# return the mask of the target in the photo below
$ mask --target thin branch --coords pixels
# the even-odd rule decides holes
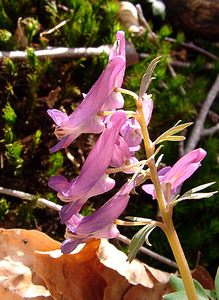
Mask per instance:
[[[98,56],[104,53],[109,54],[111,47],[110,45],[101,45],[103,46],[95,47],[90,47],[70,48],[64,47],[52,48],[41,50],[35,50],[34,53],[37,57],[41,59],[52,58],[64,58],[73,57],[77,58],[84,57]],[[5,58],[9,58],[12,60],[27,60],[28,56],[26,51],[0,51],[0,60],[2,60]]]
[[[137,4],[136,7],[138,13],[139,21],[142,25],[143,26],[147,29],[150,35],[150,38],[154,44],[157,48],[158,49],[160,49],[160,45],[158,37],[153,31],[145,18],[140,4]],[[167,64],[167,66],[171,76],[174,78],[176,77],[176,73],[172,65],[168,62],[166,62]],[[184,86],[180,86],[179,88],[182,95],[184,96],[186,93],[184,88],[182,87]]]
[[[30,200],[35,200],[40,204],[55,210],[59,212],[61,210],[62,206],[54,203],[46,199],[42,198],[37,198],[37,196],[27,193],[20,191],[9,189],[2,187],[0,187],[0,194],[3,194],[11,196],[18,198],[27,200],[32,201]],[[176,263],[167,258],[160,255],[144,247],[142,247],[138,250],[145,254],[165,264],[177,269],[178,268]],[[118,241],[119,240],[126,244],[130,244],[131,240],[126,237],[125,236],[120,234],[118,237]]]
[[[178,269],[177,264],[173,261],[165,257],[160,255],[155,252],[148,249],[142,246],[142,247],[139,248],[139,251],[161,262],[173,268]],[[120,234],[118,234],[120,235],[116,238],[120,241],[128,245],[131,243],[131,240],[125,236]]]
[[[194,124],[194,126],[191,133],[189,138],[188,139],[184,152],[185,154],[195,149],[202,135],[202,133],[204,129],[204,123],[205,121],[211,106],[213,103],[219,91],[219,75],[217,75],[216,79],[209,92],[206,99],[203,104],[198,116]]]
[[[217,124],[216,125],[211,127],[211,128],[204,129],[201,133],[202,138],[204,136],[209,136],[213,135],[217,132],[219,131],[219,123]]]
[[[57,211],[60,211],[62,206],[54,203],[46,199],[42,198],[38,198],[36,197],[38,196],[34,195],[20,191],[9,189],[1,187],[0,188],[0,194],[3,194],[26,200],[30,201],[33,200],[37,200],[38,203],[44,206],[48,207]]]
[[[66,24],[69,20],[68,18],[68,20],[64,20],[58,24],[54,27],[48,30],[44,31],[40,33],[40,37],[43,37],[44,35],[48,35],[54,32]]]
[[[196,45],[192,42],[183,42],[181,43],[180,44],[180,45],[193,50],[202,54],[214,60],[219,60],[219,57],[208,51]],[[176,39],[170,37],[166,37],[165,40],[172,43],[178,43]]]

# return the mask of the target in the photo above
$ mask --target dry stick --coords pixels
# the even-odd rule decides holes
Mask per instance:
[[[214,135],[218,130],[219,132],[219,123],[217,124],[216,125],[206,129],[204,129],[201,133],[202,138],[203,136],[207,136]]]
[[[95,47],[91,47],[69,48],[65,47],[51,48],[42,50],[38,50],[34,51],[34,53],[37,57],[42,59],[49,58],[60,58],[77,57],[75,58],[85,57],[98,56],[104,53],[108,55],[110,51],[111,47],[110,45],[101,45],[103,46]],[[5,58],[9,58],[12,60],[26,60],[28,59],[28,55],[26,51],[0,51],[0,60],[2,60]]]
[[[195,149],[201,137],[203,132],[205,133],[204,127],[204,123],[208,114],[209,110],[217,95],[219,91],[219,75],[217,75],[216,79],[209,92],[206,99],[203,104],[198,116],[198,117],[195,122],[194,126],[186,144],[184,152],[185,154]],[[217,125],[216,129],[217,127],[218,129],[218,123]]]
[[[177,264],[173,261],[154,252],[144,247],[140,247],[139,250],[140,251],[145,254],[165,264],[170,266],[170,267],[178,269],[178,268]],[[125,236],[121,234],[118,234],[120,235],[116,238],[120,241],[128,245],[131,243],[131,240]]]
[[[147,29],[151,36],[151,38],[153,41],[155,45],[159,50],[160,46],[160,45],[156,35],[152,30],[150,26],[146,20],[145,18],[140,4],[137,4],[136,7],[137,10],[140,23]],[[176,73],[173,67],[170,63],[167,62],[167,66],[172,77],[174,78],[176,77]],[[184,86],[180,86],[180,91],[182,95],[185,95],[186,93],[184,88],[182,87]]]
[[[193,50],[202,54],[214,60],[219,60],[219,57],[208,51],[198,46],[191,42],[187,43],[188,42],[183,42],[181,43],[180,44],[180,45]],[[166,37],[165,40],[170,42],[173,43],[178,43],[176,39],[168,37]]]
[[[37,198],[37,196],[27,193],[20,191],[9,189],[2,187],[0,187],[0,194],[3,194],[16,197],[17,198],[23,199],[31,201],[31,200],[35,200],[40,204],[55,210],[59,212],[61,210],[62,206],[54,203],[46,199],[42,198]],[[138,250],[140,251],[155,259],[156,259],[165,264],[170,266],[171,267],[178,269],[177,264],[169,259],[160,255],[155,252],[148,249],[144,247],[142,247]],[[130,240],[124,236],[120,234],[118,237],[118,241],[119,240],[126,244],[130,244]]]
[[[48,35],[54,32],[66,24],[69,20],[64,20],[58,24],[54,27],[48,30],[44,31],[40,33],[40,37],[43,37],[44,35]]]
[[[38,203],[42,205],[46,206],[57,211],[60,211],[62,207],[63,206],[54,203],[46,199],[42,198],[37,198],[37,196],[27,193],[20,191],[9,189],[1,187],[0,188],[0,194],[3,194],[16,197],[17,198],[23,199],[31,201],[32,200],[37,200]]]

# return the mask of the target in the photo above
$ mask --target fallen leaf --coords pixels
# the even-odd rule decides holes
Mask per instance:
[[[70,254],[64,255],[58,250],[47,252],[35,252],[35,272],[39,274],[44,279],[51,294],[55,299],[72,300],[92,299],[97,300],[101,299],[108,300],[123,300],[145,299],[150,295],[148,299],[155,300],[160,300],[166,290],[169,277],[169,273],[163,272],[150,267],[134,259],[131,264],[127,260],[127,256],[121,251],[120,251],[106,240],[100,240],[91,240],[82,248],[76,248],[74,252]]]
[[[34,270],[44,279],[49,290],[54,299],[71,300],[83,300],[87,299],[102,300],[106,284],[102,276],[95,272],[98,262],[96,258],[96,253],[99,247],[100,241],[96,240],[90,240],[80,252],[81,247],[77,247],[73,253],[74,254],[67,254],[63,255],[60,250],[58,250],[47,252],[36,252],[35,257]]]
[[[145,299],[156,300],[161,300],[163,294],[170,290],[167,282],[170,274],[150,267],[134,259],[131,264],[127,260],[127,256],[121,251],[104,239],[100,240],[95,239],[91,240],[85,245],[80,245],[70,254],[62,254],[60,248],[60,243],[50,238],[45,234],[35,230],[13,229],[0,229],[0,240],[1,244],[0,255],[0,299],[9,300],[31,299],[34,300],[50,300],[54,299],[71,300],[141,300]]]
[[[198,281],[205,289],[213,290],[215,289],[214,285],[214,281],[209,272],[202,266],[198,265],[192,272],[192,277]]]
[[[36,249],[42,251],[54,250],[60,247],[60,243],[53,240],[43,233],[35,230],[13,229],[0,229],[0,299],[9,300],[31,299],[34,300],[52,299],[50,293],[47,289],[44,282],[41,277],[33,271],[33,254]]]

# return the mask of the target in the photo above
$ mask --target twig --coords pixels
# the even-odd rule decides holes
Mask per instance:
[[[44,35],[48,35],[54,32],[66,24],[69,20],[64,20],[58,24],[54,27],[48,30],[44,31],[40,33],[40,37],[43,37]]]
[[[145,18],[140,4],[137,4],[136,7],[138,13],[139,21],[142,25],[143,26],[147,29],[150,35],[150,37],[154,44],[157,48],[158,49],[160,49],[160,44],[157,36],[152,30],[150,26],[146,20]],[[172,65],[168,62],[167,61],[167,66],[172,77],[174,78],[176,77],[176,73]],[[186,93],[184,88],[182,87],[184,86],[180,86],[179,88],[182,95],[184,96]]]
[[[219,57],[208,51],[198,46],[191,42],[187,43],[188,42],[183,42],[179,44],[187,48],[191,49],[204,55],[214,60],[219,60]],[[166,37],[165,40],[170,42],[173,43],[177,43],[177,40],[173,38],[169,37]]]
[[[219,132],[219,123],[217,124],[216,125],[211,127],[211,128],[204,129],[201,133],[201,136],[207,136],[214,135],[218,130]]]
[[[2,187],[0,187],[0,194],[3,194],[16,197],[17,198],[23,199],[31,201],[32,200],[36,200],[38,203],[55,210],[59,212],[61,210],[62,206],[54,203],[46,199],[42,198],[36,198],[37,196],[31,194],[16,190],[9,189]],[[165,264],[177,269],[178,268],[175,262],[171,261],[171,260],[156,253],[144,247],[142,247],[138,250],[145,254],[152,257],[152,258],[156,259]],[[126,237],[125,236],[120,234],[118,237],[118,241],[119,240],[126,244],[130,244],[131,240]]]
[[[152,30],[149,24],[146,20],[145,18],[140,4],[136,4],[136,7],[137,11],[140,24],[147,29],[150,34],[150,38],[152,39],[154,43],[157,47],[158,48],[160,47],[159,42],[157,36]]]
[[[23,199],[31,201],[32,200],[37,200],[38,203],[45,206],[55,210],[58,211],[60,211],[62,206],[54,203],[46,199],[42,198],[36,198],[37,196],[27,193],[20,191],[9,189],[1,187],[0,188],[0,194],[3,194],[16,197],[17,198]]]
[[[80,165],[76,160],[75,158],[68,149],[69,148],[65,148],[66,157],[69,159],[76,168],[80,167]]]
[[[196,120],[193,128],[189,138],[188,139],[184,152],[185,154],[195,149],[202,135],[204,128],[204,123],[208,114],[209,110],[217,95],[219,91],[219,75],[217,75],[216,79],[209,92],[206,99],[203,104],[198,116]]]
[[[64,58],[73,57],[77,58],[84,57],[98,56],[104,53],[109,54],[111,47],[110,45],[101,45],[103,46],[95,47],[91,47],[69,48],[65,47],[51,48],[42,50],[38,50],[34,51],[34,53],[37,57],[42,59],[49,58]],[[9,58],[12,60],[27,60],[28,56],[26,51],[0,51],[0,60],[2,60],[5,58]]]
[[[170,266],[171,267],[178,269],[178,268],[177,264],[173,261],[156,253],[156,252],[150,250],[142,246],[142,247],[139,248],[139,251],[161,262],[165,264]],[[125,236],[120,234],[118,234],[120,235],[116,238],[120,241],[128,245],[131,243],[131,240]]]

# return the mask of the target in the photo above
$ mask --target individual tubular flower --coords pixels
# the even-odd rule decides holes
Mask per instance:
[[[138,161],[134,156],[135,152],[140,149],[140,145],[142,141],[142,134],[140,125],[135,118],[130,118],[124,123],[120,131],[120,136],[118,136],[114,149],[112,160],[110,164],[113,167],[120,167],[129,165]],[[145,94],[142,98],[143,110],[146,123],[148,125],[152,114],[153,108],[153,102],[150,95]],[[126,173],[135,172],[130,169]]]
[[[102,133],[85,161],[83,165],[79,176],[69,182],[66,178],[60,175],[56,176],[50,178],[48,185],[58,192],[58,197],[63,201],[70,203],[62,207],[60,214],[62,222],[66,222],[71,216],[79,211],[88,198],[106,192],[114,187],[115,181],[106,175],[106,171],[111,161],[113,153],[113,149],[121,127],[126,119],[126,114],[122,111],[117,111],[112,116],[107,125],[107,127]]]
[[[56,124],[55,134],[60,141],[55,146],[50,149],[52,153],[68,146],[82,133],[101,133],[104,128],[104,123],[102,119],[98,114],[99,112],[107,109],[110,110],[114,110],[123,106],[123,97],[118,93],[113,92],[115,87],[121,87],[124,75],[125,67],[125,40],[124,33],[120,31],[117,35],[120,42],[117,50],[111,50],[110,59],[106,67],[96,82],[91,89],[86,95],[81,103],[70,116],[56,109],[49,109],[47,112]]]
[[[127,161],[131,158],[132,154],[129,149],[128,145],[124,139],[120,136],[118,136],[118,137],[115,144],[112,157],[110,164],[110,166],[115,167],[120,167],[124,165],[126,161]]]
[[[129,196],[130,191],[132,190],[134,186],[133,182],[125,184],[117,193],[100,208],[91,215],[85,217],[79,214],[73,215],[70,220],[66,223],[68,231],[67,238],[63,243],[61,249],[63,253],[69,253],[75,249],[79,244],[84,243],[90,239],[95,238],[114,238],[118,236],[119,232],[114,222],[119,217],[126,207],[128,203],[130,197]]]
[[[118,31],[116,35],[116,40],[110,52],[109,57],[109,61],[116,57],[121,56],[124,60],[126,62],[125,38],[125,35],[123,31]],[[118,92],[113,91],[109,96],[107,100],[101,109],[102,111],[118,109],[123,107],[124,105],[124,100],[122,94]],[[116,78],[115,87],[119,88],[122,86],[126,65],[125,63],[124,65],[121,69]]]
[[[144,95],[142,98],[143,110],[144,118],[146,122],[146,125],[148,125],[150,121],[153,110],[153,100],[151,99],[151,95],[145,94]]]
[[[203,160],[206,155],[206,151],[200,148],[190,152],[184,156],[176,162],[173,167],[166,167],[160,170],[158,173],[159,178],[161,186],[165,196],[167,196],[167,184],[170,184],[171,191],[171,195],[173,195],[177,192],[177,188],[197,170],[201,164],[200,162]],[[145,192],[152,195],[154,199],[155,197],[156,199],[156,195],[155,191],[154,186],[153,184],[146,184],[142,186],[142,187]]]
[[[129,120],[128,118],[121,128],[120,133],[123,138],[126,142],[129,148],[130,147],[135,147],[140,145],[142,141],[142,134],[140,125],[136,119],[134,118],[130,118]]]

